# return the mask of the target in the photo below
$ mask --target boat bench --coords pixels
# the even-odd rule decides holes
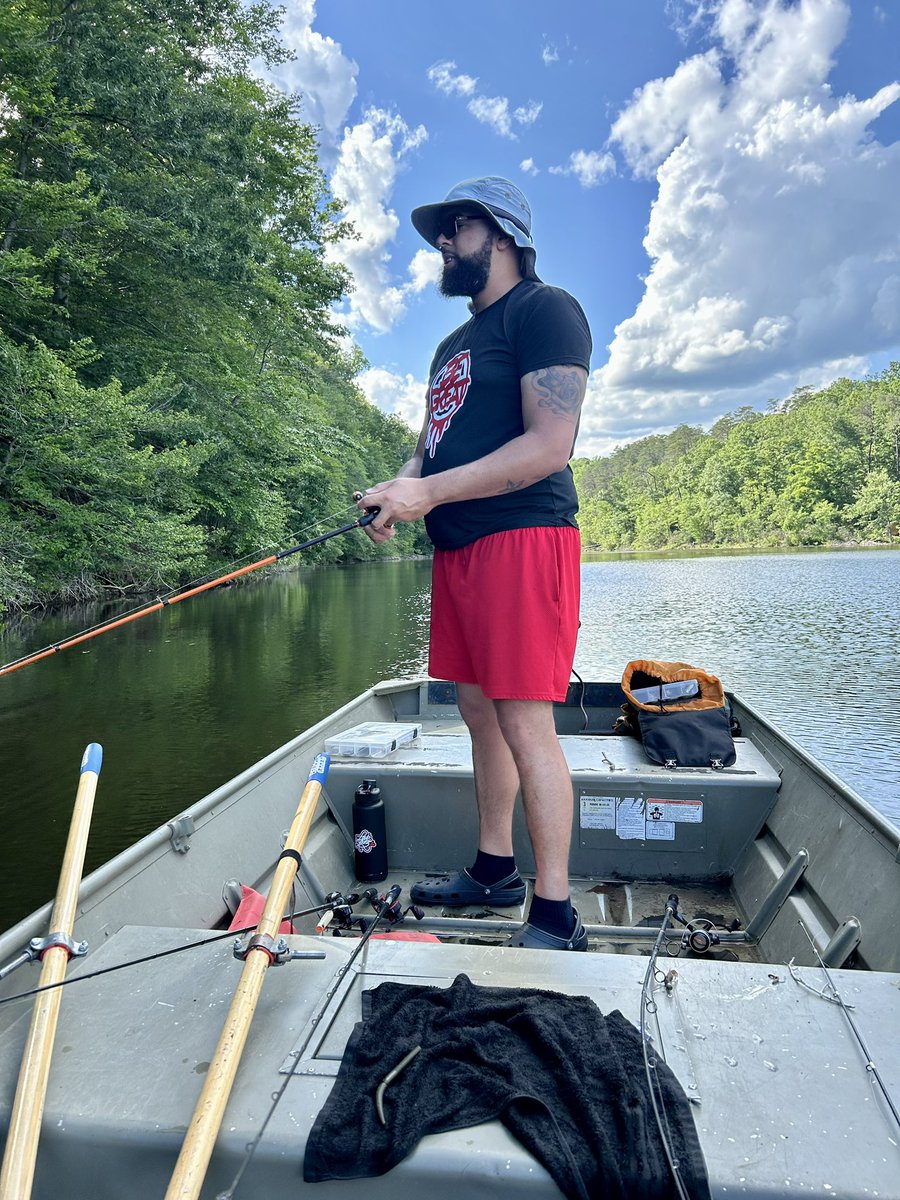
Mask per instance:
[[[742,852],[758,834],[774,804],[780,783],[779,774],[748,739],[736,738],[737,759],[733,766],[721,770],[684,768],[668,770],[649,761],[641,744],[632,738],[573,734],[560,737],[573,784],[573,821],[570,874],[602,880],[626,879],[713,880],[730,877]],[[325,794],[335,816],[350,838],[353,794],[363,779],[376,779],[384,800],[390,868],[427,872],[451,870],[470,860],[478,839],[470,740],[457,724],[431,733],[427,724],[420,738],[380,759],[333,757]],[[533,873],[534,863],[520,803],[514,819],[514,848],[521,870]]]

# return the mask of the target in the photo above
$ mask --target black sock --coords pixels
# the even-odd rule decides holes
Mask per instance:
[[[516,870],[515,856],[498,856],[478,851],[475,863],[469,870],[469,874],[479,883],[489,887],[513,874]]]
[[[528,923],[561,938],[567,938],[572,934],[575,924],[575,917],[570,899],[559,901],[546,899],[534,893],[528,917]]]

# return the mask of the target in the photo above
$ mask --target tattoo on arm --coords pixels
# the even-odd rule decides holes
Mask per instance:
[[[505,486],[500,491],[498,494],[504,494],[513,492],[518,490],[525,486],[525,480],[508,480]]]
[[[539,394],[538,407],[550,409],[555,415],[573,419],[577,419],[584,392],[584,384],[583,373],[577,368],[567,368],[554,366],[538,371],[534,379],[534,386]]]

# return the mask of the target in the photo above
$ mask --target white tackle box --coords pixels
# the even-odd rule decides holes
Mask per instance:
[[[365,722],[326,740],[325,749],[329,754],[344,757],[377,759],[385,757],[400,747],[410,744],[419,736],[422,724],[389,722]]]

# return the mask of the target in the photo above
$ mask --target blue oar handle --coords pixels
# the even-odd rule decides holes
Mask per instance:
[[[308,778],[308,782],[318,781],[324,788],[330,765],[330,756],[325,751],[316,756],[311,766]]]
[[[86,748],[81,762],[80,775],[89,771],[99,775],[101,769],[103,754],[103,750],[101,745],[96,743],[91,743]]]

